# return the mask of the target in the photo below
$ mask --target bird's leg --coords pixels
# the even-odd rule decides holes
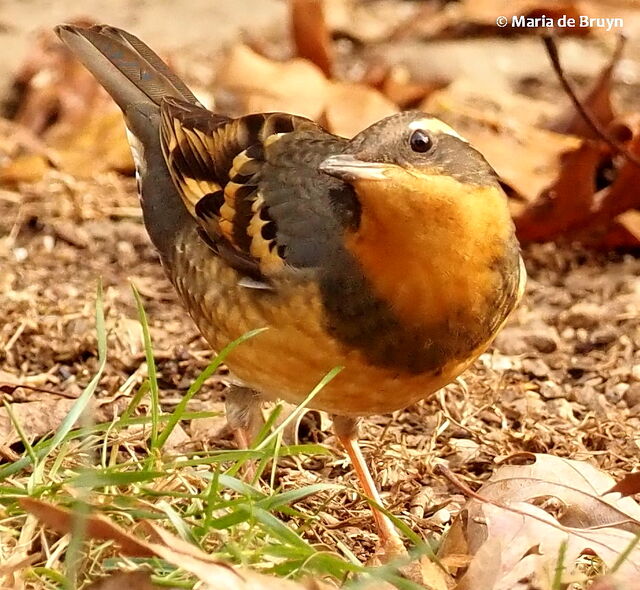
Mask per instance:
[[[239,449],[249,449],[262,424],[261,403],[260,394],[253,389],[234,385],[230,385],[226,393],[225,404],[227,422],[234,435]],[[248,480],[253,480],[255,473],[255,466],[252,461],[247,467],[245,474]]]
[[[367,465],[357,440],[358,432],[358,420],[353,418],[341,416],[333,416],[334,432],[346,451],[354,468],[365,495],[377,504],[382,506],[382,501],[372,476]],[[372,507],[373,515],[380,539],[381,547],[386,557],[391,558],[406,555],[406,550],[400,537],[389,518],[377,508]]]

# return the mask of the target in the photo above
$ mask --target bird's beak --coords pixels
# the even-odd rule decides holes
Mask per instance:
[[[351,155],[345,154],[339,154],[328,157],[320,164],[319,170],[323,172],[346,182],[353,182],[361,180],[383,180],[387,178],[384,173],[390,165],[379,163],[362,161]]]

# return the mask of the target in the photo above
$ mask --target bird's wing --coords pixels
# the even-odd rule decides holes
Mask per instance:
[[[162,102],[160,134],[163,153],[173,181],[186,207],[199,224],[201,235],[214,252],[243,274],[261,281],[292,268],[307,268],[319,265],[331,242],[337,240],[344,206],[340,201],[350,202],[351,196],[346,185],[318,171],[318,166],[323,159],[342,150],[346,141],[326,132],[308,119],[282,113],[255,114],[235,119],[224,120],[205,109],[170,97]]]

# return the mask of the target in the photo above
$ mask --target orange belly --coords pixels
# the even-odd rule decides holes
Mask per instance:
[[[395,411],[427,397],[454,379],[489,345],[495,333],[488,334],[485,342],[463,358],[452,358],[435,371],[414,374],[372,365],[361,351],[346,346],[326,332],[322,304],[316,285],[312,282],[280,283],[276,292],[253,289],[238,285],[238,274],[217,257],[198,239],[192,240],[188,235],[178,244],[177,257],[170,269],[181,269],[171,277],[201,332],[215,351],[220,350],[230,342],[257,328],[268,329],[239,345],[228,357],[226,363],[234,376],[270,399],[281,399],[296,404],[302,401],[329,371],[336,367],[343,367],[342,371],[314,397],[310,407],[340,415],[361,416]]]

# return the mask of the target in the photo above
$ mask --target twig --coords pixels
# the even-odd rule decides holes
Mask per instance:
[[[64,397],[70,399],[77,399],[78,395],[62,391],[56,391],[49,389],[43,388],[22,384],[0,382],[0,393],[4,393],[10,395],[14,393],[19,388],[31,391],[44,393],[57,396]]]
[[[554,39],[551,35],[543,35],[543,41],[554,70],[560,81],[562,86],[577,110],[584,120],[600,138],[635,165],[640,167],[640,159],[636,155],[632,153],[620,142],[609,134],[607,131],[589,111],[585,107],[578,98],[575,92],[568,81],[560,63],[558,49]],[[622,36],[620,36],[614,55],[619,55],[622,50],[626,39]]]

